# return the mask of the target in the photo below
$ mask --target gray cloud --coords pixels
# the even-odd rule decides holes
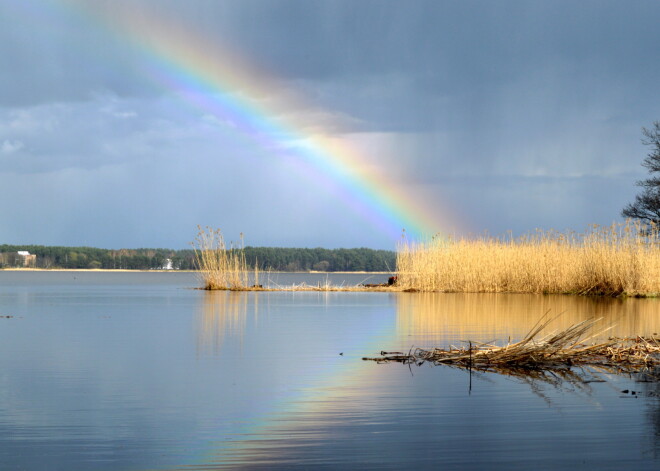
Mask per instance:
[[[8,140],[4,140],[0,145],[0,153],[8,155],[8,154],[12,154],[16,152],[21,150],[24,146],[23,142],[16,140],[12,141]]]
[[[102,5],[110,11],[141,6],[183,25],[191,33],[234,50],[272,77],[262,95],[250,98],[267,109],[274,103],[286,104],[280,118],[295,118],[303,134],[329,134],[361,151],[366,165],[442,207],[453,207],[477,231],[524,231],[537,226],[583,228],[588,222],[610,222],[635,193],[634,181],[643,176],[640,128],[657,119],[660,33],[656,25],[660,7],[656,1],[554,1],[351,1],[261,0],[180,2],[173,0],[96,0],[79,4]],[[265,145],[247,136],[231,118],[195,108],[172,92],[154,85],[146,72],[155,64],[112,21],[100,22],[71,3],[11,0],[0,4],[0,187],[0,212],[17,224],[0,229],[0,241],[86,244],[106,246],[185,245],[196,223],[209,224],[252,235],[250,242],[271,245],[367,245],[392,248],[393,242],[339,201],[339,190],[319,185],[319,175],[304,172],[293,142]],[[298,102],[288,99],[297,93],[305,99]]]

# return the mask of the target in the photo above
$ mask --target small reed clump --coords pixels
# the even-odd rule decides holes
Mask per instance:
[[[437,237],[426,243],[403,242],[398,246],[397,261],[397,287],[402,290],[462,292],[568,293],[590,295],[622,295],[641,296],[660,294],[660,234],[657,227],[628,221],[624,224],[614,224],[609,227],[593,226],[584,234],[538,231],[534,234],[515,239],[511,238],[444,239]]]
[[[424,349],[418,348],[406,354],[399,352],[381,352],[381,357],[362,359],[380,362],[397,362],[420,365],[427,362],[437,365],[444,364],[462,368],[496,372],[506,374],[521,373],[525,371],[566,369],[575,366],[610,368],[615,367],[621,371],[636,372],[660,365],[660,343],[654,338],[647,339],[639,337],[622,339],[612,338],[605,342],[591,345],[585,344],[581,339],[594,325],[598,319],[584,321],[569,327],[562,331],[541,337],[539,335],[553,319],[543,322],[539,322],[523,340],[502,347],[486,343],[472,342],[466,347],[459,347]]]
[[[259,272],[257,267],[249,269],[245,258],[242,233],[240,247],[236,248],[231,244],[227,248],[221,230],[214,230],[208,227],[204,229],[198,226],[199,231],[195,240],[192,244],[195,254],[196,263],[200,271],[200,276],[203,283],[203,288],[207,290],[238,290],[259,289]]]

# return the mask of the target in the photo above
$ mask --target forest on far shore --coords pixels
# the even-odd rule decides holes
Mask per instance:
[[[113,250],[88,247],[69,247],[30,245],[6,245],[0,245],[0,268],[13,268],[26,266],[25,257],[18,254],[19,250],[37,256],[29,261],[27,266],[34,268],[55,269],[127,269],[144,270],[159,269],[196,270],[194,250],[150,249],[146,248]],[[248,265],[264,270],[281,271],[381,271],[390,272],[394,270],[396,255],[394,251],[378,250],[363,248],[340,249],[253,247],[244,247],[244,252]]]

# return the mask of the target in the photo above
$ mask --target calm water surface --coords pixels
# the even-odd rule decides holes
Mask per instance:
[[[615,326],[607,335],[650,335],[660,332],[660,300],[600,300],[563,296],[282,292],[242,293],[198,291],[194,273],[0,272],[0,469],[55,470],[240,469],[660,469],[660,388],[657,383],[639,383],[638,378],[588,370],[571,380],[549,382],[487,374],[473,374],[447,367],[383,365],[360,360],[384,350],[408,351],[412,346],[446,346],[466,340],[493,341],[521,338],[545,312],[565,314],[556,322],[557,329],[587,318],[602,317],[600,327]],[[382,282],[386,276],[349,275],[317,276],[270,274],[270,284]]]

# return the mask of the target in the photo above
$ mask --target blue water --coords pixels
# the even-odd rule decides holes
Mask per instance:
[[[448,367],[413,367],[362,361],[384,350],[407,350],[414,346],[445,346],[467,340],[505,340],[523,336],[544,312],[566,312],[558,322],[567,324],[587,318],[602,317],[601,326],[613,325],[615,335],[651,335],[660,331],[660,304],[655,300],[596,300],[563,296],[421,294],[417,293],[209,292],[194,289],[199,281],[189,273],[0,272],[0,469],[59,470],[228,469],[658,469],[660,465],[660,389],[657,383],[639,383],[639,377],[592,370],[578,371],[573,379],[546,381],[464,371]],[[331,275],[329,282],[359,284],[365,275]],[[300,283],[299,279],[274,273],[279,284]],[[311,285],[319,280],[295,275]]]

